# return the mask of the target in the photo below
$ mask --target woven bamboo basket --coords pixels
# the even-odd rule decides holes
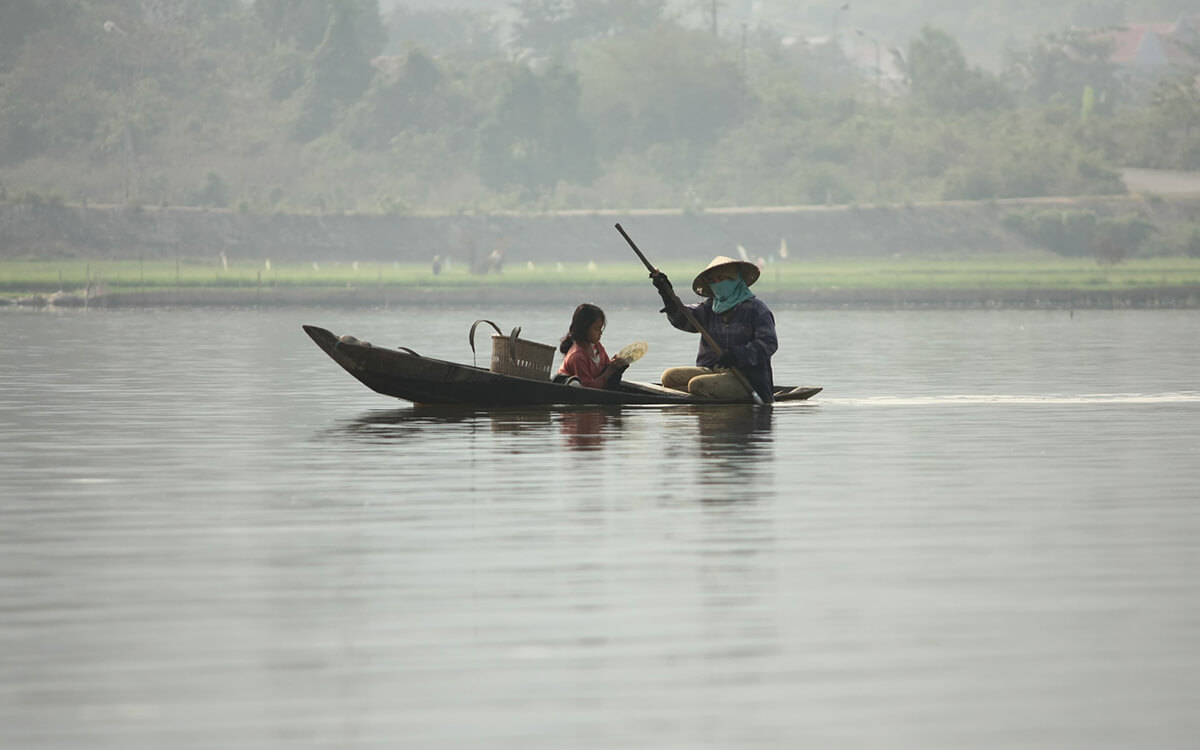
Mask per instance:
[[[549,379],[556,347],[518,338],[514,340],[508,336],[492,335],[492,344],[491,371],[499,373],[535,379]]]
[[[556,349],[552,346],[519,338],[520,328],[516,328],[508,335],[502,334],[496,324],[487,320],[478,320],[472,326],[469,338],[473,353],[475,327],[482,322],[490,325],[498,332],[492,336],[492,350],[489,370],[501,374],[511,375],[533,379],[549,379]]]

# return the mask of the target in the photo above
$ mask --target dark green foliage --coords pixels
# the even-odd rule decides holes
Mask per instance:
[[[230,189],[224,177],[216,172],[210,171],[205,176],[203,183],[193,196],[192,205],[216,208],[227,208],[230,203]]]
[[[1172,227],[1167,231],[1151,234],[1143,248],[1145,254],[1153,256],[1184,256],[1200,258],[1200,223],[1189,221]]]
[[[434,60],[420,50],[409,50],[396,74],[379,76],[360,104],[350,113],[344,132],[347,141],[356,148],[367,150],[387,150],[397,135],[404,133],[429,133],[440,131],[452,136],[462,148],[470,144],[463,138],[465,133],[473,132],[477,118],[476,110],[449,76],[442,71]]]
[[[268,62],[269,70],[269,80],[268,89],[270,97],[275,100],[285,100],[289,98],[303,86],[307,73],[308,63],[305,57],[291,48],[282,48],[271,57]]]
[[[1181,248],[1187,256],[1200,258],[1200,226],[1192,222],[1186,229],[1182,237]]]
[[[1130,167],[1179,170],[1200,170],[1200,93],[1194,84],[1200,69],[1187,68],[1173,71],[1153,84],[1147,82],[1149,106],[1142,108],[1129,108],[1118,111],[1109,118],[1097,118],[1081,130],[1081,136],[1109,159]]]
[[[0,5],[0,73],[10,70],[19,58],[19,53],[27,40],[37,37],[39,33],[57,23],[63,23],[65,17],[71,10],[71,4],[66,0],[4,0]]]
[[[515,43],[520,48],[526,48],[545,53],[562,52],[578,40],[606,36],[622,35],[651,27],[661,18],[666,5],[665,0],[518,0],[512,4],[518,15],[514,27]]]
[[[323,40],[313,55],[310,76],[305,89],[301,112],[296,122],[294,131],[298,138],[305,141],[313,139],[329,130],[341,109],[357,100],[370,84],[374,71],[358,37],[352,20],[353,6],[346,2],[336,4]]]
[[[914,102],[934,113],[946,114],[1001,109],[1011,106],[1009,94],[995,77],[978,67],[970,67],[957,41],[944,31],[926,26],[917,38],[910,43],[905,64]]]
[[[1060,131],[1048,128],[1045,124],[1014,117],[992,120],[969,132],[971,139],[944,172],[943,198],[974,200],[1052,195],[1091,195],[1124,193],[1124,187],[1119,173],[1104,163],[1099,155],[1085,151]]]
[[[1028,209],[1024,212],[1011,214],[1005,217],[1004,224],[1045,248],[1060,255],[1071,257],[1093,257],[1102,262],[1116,262],[1130,255],[1137,254],[1143,243],[1153,233],[1153,225],[1142,217],[1134,214],[1117,217],[1098,217],[1093,211],[1047,210]]]
[[[332,17],[323,40],[316,50],[312,62],[311,93],[316,96],[338,104],[345,104],[357,100],[369,85],[374,72],[370,64],[370,59],[357,35],[347,5],[338,5]]]
[[[34,126],[37,119],[33,102],[19,95],[13,76],[0,76],[0,166],[16,164],[36,154],[44,147],[43,134]]]
[[[724,55],[721,45],[708,34],[659,24],[649,29],[598,41],[583,51],[579,65],[583,92],[582,108],[599,135],[601,153],[608,154],[630,151],[638,154],[652,145],[680,141],[706,147],[719,138],[727,128],[738,121],[749,103],[744,80],[734,60]]]
[[[579,88],[576,76],[560,66],[555,66],[540,76],[521,65],[512,69],[492,115],[479,129],[477,159],[480,176],[487,186],[500,190],[517,186],[529,197],[554,188],[558,181],[587,182],[596,175],[596,161],[591,133],[579,114]]]
[[[413,9],[399,4],[388,15],[386,21],[387,43],[384,53],[395,55],[415,46],[434,54],[450,56],[475,63],[501,55],[500,24],[487,13],[450,7],[436,10]]]
[[[713,36],[697,2],[672,15],[661,0],[528,0],[515,5],[525,49],[503,47],[499,25],[483,11],[394,9],[386,38],[377,0],[169,0],[9,0],[0,3],[0,166],[12,194],[28,189],[109,203],[136,202],[301,210],[433,211],[506,207],[717,207],[726,205],[891,202],[1121,193],[1120,166],[1200,168],[1200,101],[1188,70],[1142,84],[1141,100],[1112,82],[1116,78],[1087,36],[1072,31],[1040,36],[1023,46],[1015,35],[1002,80],[974,65],[978,47],[929,26],[906,43],[899,28],[879,51],[886,64],[898,43],[907,81],[879,79],[872,70],[783,40],[784,28],[747,29],[745,47],[732,23]],[[1184,237],[1153,237],[1144,247],[1185,252],[1193,246]],[[1116,6],[1099,0],[1084,15],[1103,17]],[[955,10],[995,18],[985,3]],[[218,178],[195,186],[206,170]],[[813,28],[830,21],[822,10]]]
[[[335,15],[340,14],[352,20],[354,34],[365,55],[374,56],[382,52],[388,35],[380,17],[378,0],[253,0],[253,10],[263,25],[274,37],[277,42],[293,45],[302,52],[312,52],[325,40],[331,21]]]
[[[1004,65],[1006,82],[1029,104],[1040,105],[1062,102],[1079,109],[1084,116],[1112,112],[1117,102],[1119,91],[1115,65],[1108,61],[1115,44],[1109,40],[1098,40],[1082,30],[1070,30],[1060,34],[1049,34],[1035,38],[1026,49],[1008,49]],[[1085,99],[1091,99],[1085,106]]]
[[[1154,132],[1164,153],[1163,158],[1173,163],[1173,168],[1192,169],[1200,168],[1200,92],[1197,88],[1196,82],[1199,71],[1195,68],[1188,68],[1161,81],[1152,94],[1152,111],[1156,114]]]
[[[1092,242],[1093,255],[1101,262],[1117,262],[1129,256],[1140,254],[1143,245],[1155,230],[1154,225],[1137,215],[1131,214],[1125,216],[1104,218],[1099,221],[1097,233]]]
[[[1085,256],[1091,252],[1091,239],[1096,232],[1097,217],[1092,211],[1071,211],[1053,210],[1049,211],[1029,210],[1023,213],[1006,215],[1004,222],[1006,226],[1024,235],[1039,245],[1058,254],[1066,256]]]
[[[253,9],[265,28],[271,33],[276,41],[296,45],[302,49],[311,50],[321,41],[329,22],[329,5],[327,0],[254,0]]]

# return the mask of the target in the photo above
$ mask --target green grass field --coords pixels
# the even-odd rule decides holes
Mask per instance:
[[[645,270],[635,262],[606,265],[564,264],[509,264],[499,274],[473,275],[461,264],[435,275],[429,265],[366,263],[225,264],[194,261],[133,261],[0,261],[0,295],[9,299],[56,293],[131,294],[169,291],[244,290],[262,294],[276,289],[343,290],[441,290],[449,292],[488,289],[500,292],[508,288],[567,290],[644,286],[652,294]],[[763,292],[800,293],[843,290],[1042,290],[1113,291],[1196,287],[1200,291],[1200,259],[1182,257],[1135,259],[1104,266],[1093,260],[1043,257],[973,256],[950,259],[910,258],[835,260],[796,260],[766,265],[757,287]],[[671,263],[663,265],[681,296],[690,299],[688,287],[700,264]]]

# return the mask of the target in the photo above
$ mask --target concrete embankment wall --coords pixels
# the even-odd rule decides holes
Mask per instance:
[[[613,226],[619,221],[652,260],[708,259],[717,254],[734,254],[739,244],[753,257],[774,255],[785,240],[791,258],[869,257],[940,253],[1022,251],[1030,248],[1025,240],[1005,227],[1003,217],[1030,207],[1046,210],[1090,210],[1100,215],[1139,214],[1161,228],[1200,214],[1200,198],[1171,198],[1148,201],[1135,197],[1115,197],[867,206],[718,210],[690,213],[674,211],[581,212],[541,214],[410,216],[348,215],[258,215],[177,208],[126,208],[17,204],[0,204],[0,259],[94,259],[214,258],[223,252],[229,260],[430,262],[436,254],[469,263],[499,250],[507,262],[630,262],[630,250]]]

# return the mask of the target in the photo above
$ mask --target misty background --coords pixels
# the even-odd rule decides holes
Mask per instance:
[[[1170,0],[952,3],[930,0],[837,3],[772,0],[451,0],[11,0],[0,6],[0,199],[11,201],[202,207],[257,213],[434,213],[650,208],[694,210],[734,206],[877,203],[1123,193],[1122,168],[1200,169],[1200,97],[1193,82],[1199,70],[1190,4]],[[1161,54],[1153,60],[1119,56],[1126,37],[1137,28]]]
[[[1199,432],[1196,262],[1142,265],[1137,306],[1110,271],[1126,252],[1200,255],[1196,200],[1126,193],[1129,169],[1200,169],[1200,104],[1189,3],[1104,1],[464,0],[0,0],[0,250],[6,278],[33,279],[51,302],[78,277],[82,310],[0,304],[0,568],[0,747],[45,750],[361,747],[520,748],[857,748],[1117,750],[1190,747],[1200,735]],[[790,253],[797,262],[766,264],[758,287],[776,312],[781,345],[771,364],[780,383],[823,386],[818,399],[773,407],[429,410],[378,396],[311,345],[301,324],[471,363],[470,321],[486,317],[532,341],[556,341],[579,300],[596,299],[610,311],[605,345],[650,344],[629,377],[642,382],[695,357],[697,339],[666,326],[644,271],[612,228],[620,219],[681,290],[713,252]],[[1107,263],[961,263],[954,254],[975,249],[1020,256],[1025,232],[1046,248]],[[466,262],[512,247],[502,284],[471,281]],[[917,248],[940,261],[927,277],[906,272]],[[804,261],[824,255],[894,261],[828,266]],[[434,253],[454,256],[433,285]]]

